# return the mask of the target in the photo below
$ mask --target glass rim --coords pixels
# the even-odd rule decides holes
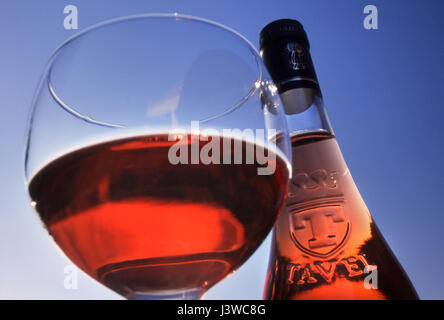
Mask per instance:
[[[84,35],[90,32],[103,27],[116,23],[140,19],[153,18],[180,19],[184,19],[190,21],[198,22],[210,25],[216,27],[220,28],[231,33],[235,35],[248,44],[251,50],[260,57],[260,55],[256,47],[245,37],[237,31],[225,25],[215,21],[208,19],[190,15],[181,14],[177,13],[147,13],[135,14],[117,17],[109,19],[96,23],[85,28],[66,39],[58,46],[53,50],[48,59],[49,63],[57,53],[65,46],[71,42]]]
[[[57,56],[67,45],[80,38],[96,30],[115,24],[141,19],[167,19],[184,20],[198,23],[202,23],[219,29],[225,31],[234,36],[244,43],[251,52],[255,61],[257,69],[257,78],[247,93],[230,106],[218,113],[200,120],[201,123],[218,118],[233,112],[244,104],[260,87],[263,82],[264,68],[260,61],[260,55],[256,47],[245,37],[234,29],[215,21],[208,19],[190,15],[181,14],[177,13],[145,13],[122,16],[105,20],[89,26],[69,37],[56,47],[49,56],[42,73],[43,75],[37,87],[36,94],[33,99],[31,105],[31,113],[35,106],[37,100],[37,96],[44,84],[46,78],[49,92],[59,106],[72,115],[77,118],[91,124],[112,128],[122,128],[126,127],[125,125],[115,124],[94,119],[83,113],[79,112],[64,102],[57,94],[51,82],[51,72],[52,66]]]

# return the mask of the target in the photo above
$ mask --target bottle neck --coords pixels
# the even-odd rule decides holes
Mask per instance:
[[[320,133],[334,135],[324,107],[322,96],[311,57],[308,43],[297,42],[292,39],[282,38],[265,45],[261,49],[261,56],[272,78],[278,89],[285,112],[291,137],[292,136],[313,133]]]
[[[334,136],[334,133],[327,115],[320,90],[313,88],[300,87],[281,92],[280,96],[285,112],[290,135],[290,137],[298,136],[300,135],[316,133]]]

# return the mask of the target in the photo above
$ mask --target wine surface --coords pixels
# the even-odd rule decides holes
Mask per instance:
[[[354,183],[335,138],[326,134],[311,134],[292,138],[293,176],[290,182],[289,191],[284,207],[273,232],[271,253],[264,294],[264,299],[418,299],[417,295],[413,286],[379,231]]]
[[[242,264],[262,242],[275,222],[287,190],[288,172],[286,162],[276,154],[276,169],[273,175],[257,175],[257,168],[262,166],[256,162],[252,164],[172,164],[168,161],[168,149],[176,142],[168,141],[168,136],[164,134],[120,139],[93,145],[67,154],[49,163],[32,178],[29,185],[29,192],[41,219],[57,244],[76,265],[98,281],[127,297],[141,293],[167,294],[195,288],[209,288]],[[201,148],[206,142],[188,139],[188,147],[197,142]],[[242,141],[243,156],[248,146],[248,142]],[[229,137],[232,153],[235,139]],[[220,153],[221,162],[227,149]]]

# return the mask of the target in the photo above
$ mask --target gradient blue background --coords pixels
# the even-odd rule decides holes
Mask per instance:
[[[68,263],[53,245],[30,206],[23,179],[23,148],[26,120],[32,97],[47,58],[56,46],[76,31],[63,29],[63,6],[73,4],[79,8],[79,30],[108,18],[138,13],[176,12],[204,17],[228,25],[241,33],[253,43],[257,45],[259,31],[270,21],[281,18],[296,18],[304,24],[311,41],[312,55],[323,91],[328,112],[346,160],[361,192],[379,227],[409,275],[422,299],[444,299],[444,285],[444,214],[441,203],[444,189],[443,150],[444,82],[443,1],[360,1],[356,0],[262,1],[57,1],[0,0],[0,127],[1,147],[0,170],[0,298],[49,299],[120,299],[117,295],[81,274],[77,290],[64,290],[64,268]],[[209,291],[207,299],[261,299],[268,258],[269,238],[247,263],[233,275]],[[368,4],[377,5],[379,12],[379,31],[368,31],[363,28],[363,8]]]

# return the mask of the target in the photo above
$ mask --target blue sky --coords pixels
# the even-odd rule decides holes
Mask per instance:
[[[358,1],[354,0],[272,1],[65,1],[48,0],[44,1],[0,0],[0,129],[2,145],[0,192],[0,298],[14,298],[119,299],[117,295],[81,274],[77,290],[67,290],[63,287],[65,260],[52,243],[30,206],[23,180],[23,148],[26,120],[32,97],[44,65],[52,50],[76,31],[63,29],[64,5],[75,4],[79,11],[79,30],[109,18],[139,13],[177,12],[211,19],[235,29],[256,45],[260,29],[270,21],[281,18],[295,18],[303,23],[310,39],[312,55],[330,118],[342,150],[355,180],[376,222],[407,272],[422,298],[443,299],[444,280],[441,269],[444,264],[444,212],[441,202],[444,186],[442,160],[444,155],[442,121],[444,117],[444,67],[443,63],[444,51],[442,14],[444,7],[443,1]],[[232,276],[208,292],[207,299],[257,299],[261,297],[268,258],[269,244],[267,240],[250,260]],[[363,29],[363,8],[368,4],[376,5],[379,12],[379,29],[371,31]]]

